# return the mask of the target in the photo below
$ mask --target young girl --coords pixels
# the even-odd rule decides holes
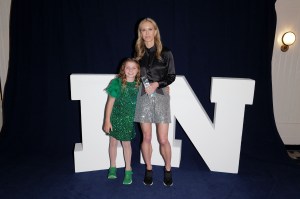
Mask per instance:
[[[116,179],[117,177],[116,160],[118,139],[122,144],[125,162],[125,174],[123,184],[128,185],[132,183],[132,179],[131,156],[132,155],[131,142],[130,142],[135,136],[134,123],[133,121],[135,112],[136,102],[137,95],[140,82],[140,65],[136,60],[131,58],[127,58],[122,64],[118,77],[112,79],[107,88],[108,97],[105,110],[105,118],[103,126],[103,130],[110,136],[109,146],[110,166],[108,173],[108,179]]]

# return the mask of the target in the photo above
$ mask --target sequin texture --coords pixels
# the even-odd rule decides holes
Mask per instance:
[[[116,97],[110,119],[113,129],[109,135],[121,141],[129,141],[135,137],[136,133],[135,134],[134,121],[133,123],[134,118],[138,89],[136,86],[136,82],[128,82],[124,88],[121,87],[121,79],[117,78],[112,80],[110,84],[106,90],[109,95],[111,90],[117,91],[118,95],[112,97]],[[118,84],[112,82],[114,81],[118,81]],[[110,87],[115,87],[113,89]]]
[[[165,88],[159,89],[162,91],[155,93],[152,97],[146,94],[143,94],[142,89],[142,85],[141,85],[138,93],[136,109],[134,121],[136,122],[143,123],[171,123],[170,112],[170,97],[168,93],[166,93]]]

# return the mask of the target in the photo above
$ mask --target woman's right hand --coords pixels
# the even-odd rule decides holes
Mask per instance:
[[[150,87],[149,85],[145,90],[145,92],[149,95],[150,95],[156,91],[156,90],[159,86],[158,82],[157,82],[150,83]]]

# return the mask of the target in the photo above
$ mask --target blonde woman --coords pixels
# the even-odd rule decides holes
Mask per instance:
[[[160,146],[160,151],[165,163],[164,174],[164,179],[163,181],[165,186],[172,186],[173,182],[171,170],[171,147],[168,138],[169,123],[171,122],[170,115],[170,97],[166,87],[172,83],[176,78],[174,61],[173,56],[171,51],[163,46],[161,41],[158,27],[155,21],[150,18],[145,18],[139,23],[138,30],[138,37],[135,45],[136,57],[140,64],[142,81],[144,84],[140,87],[138,95],[135,116],[135,122],[139,122],[143,133],[143,139],[141,147],[142,153],[146,166],[146,170],[144,180],[145,185],[153,185],[151,157],[152,155],[152,146],[151,142],[152,136],[152,123],[156,123],[158,141]]]

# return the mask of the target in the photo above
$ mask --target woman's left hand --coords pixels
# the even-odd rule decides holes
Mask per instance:
[[[170,86],[166,86],[168,87],[165,87],[165,90],[167,94],[170,94]]]

